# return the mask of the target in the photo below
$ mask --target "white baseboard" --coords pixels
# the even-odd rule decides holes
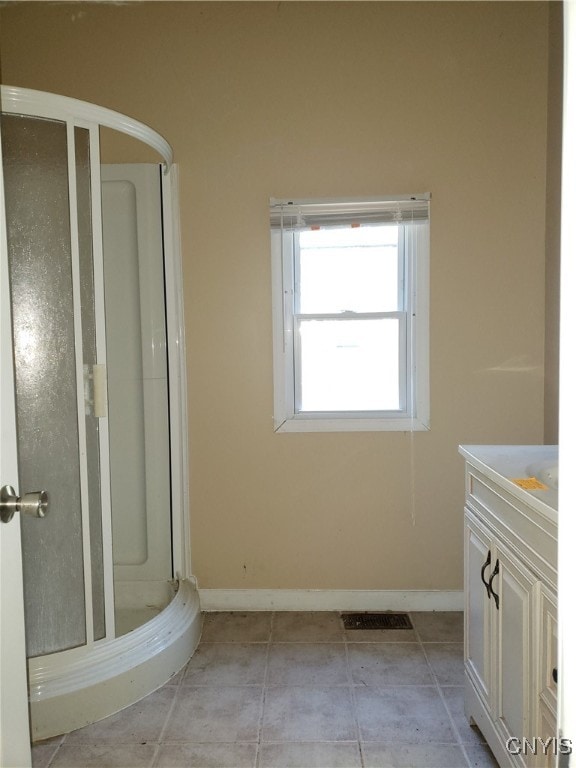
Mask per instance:
[[[386,590],[348,590],[262,589],[199,589],[201,609],[208,612],[219,611],[385,611],[462,611],[464,606],[463,591],[417,590],[400,591]]]

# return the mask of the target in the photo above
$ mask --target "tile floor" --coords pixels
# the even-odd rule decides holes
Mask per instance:
[[[410,613],[414,630],[344,630],[338,612],[306,613],[206,613],[201,643],[188,665],[162,688],[131,707],[96,724],[33,746],[33,765],[37,768],[290,768],[498,768],[479,732],[469,726],[463,713],[462,613]]]

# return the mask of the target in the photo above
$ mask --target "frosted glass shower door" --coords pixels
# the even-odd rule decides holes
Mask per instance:
[[[105,635],[99,464],[99,424],[90,411],[90,372],[96,360],[90,188],[90,131],[61,121],[15,115],[3,115],[3,136],[7,231],[12,300],[18,448],[21,487],[49,489],[50,514],[40,527],[31,520],[22,520],[25,604],[28,656],[35,656],[79,646]]]
[[[21,539],[17,515],[9,524],[0,523],[0,765],[31,766],[25,643]],[[4,189],[0,146],[0,362],[2,373],[0,380],[0,484],[14,484],[18,475],[15,424],[15,404],[13,384],[13,364],[7,245],[5,234],[5,220]]]

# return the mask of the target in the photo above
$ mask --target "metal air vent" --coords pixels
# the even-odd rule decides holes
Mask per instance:
[[[356,630],[375,630],[398,629],[413,629],[408,613],[347,613],[341,615],[345,629]]]

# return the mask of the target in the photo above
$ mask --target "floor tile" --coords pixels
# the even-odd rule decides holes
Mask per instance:
[[[470,768],[498,768],[479,730],[468,725],[463,706],[462,612],[411,612],[414,630],[344,630],[339,612],[230,612],[205,614],[202,641],[190,662],[158,691],[117,714],[60,738],[38,743],[33,750],[33,768],[241,768]]]
[[[32,764],[33,768],[48,768],[49,764],[60,745],[61,738],[57,743],[48,743],[44,742],[36,744],[32,746]]]
[[[281,686],[267,688],[265,698],[262,738],[263,742],[278,741],[346,741],[353,740],[357,737],[350,689],[346,687],[311,687]]]
[[[357,743],[327,742],[318,742],[316,743],[297,743],[263,744],[260,749],[258,768],[328,768],[358,768],[362,765],[359,747]]]
[[[202,642],[198,647],[194,655],[188,664],[182,681],[184,685],[255,685],[264,683],[268,648],[267,644],[219,643],[208,643]]]
[[[498,764],[493,754],[487,745],[479,745],[473,746],[469,745],[465,745],[464,748],[472,768],[499,768]]]
[[[458,687],[442,687],[441,692],[458,734],[462,743],[476,745],[481,743],[485,743],[485,739],[480,730],[475,726],[470,725],[464,711],[464,688],[460,686]]]
[[[268,666],[268,674],[267,681],[268,685],[339,685],[348,683],[348,678],[345,647],[343,643],[282,643],[271,645]]]
[[[162,739],[167,742],[252,742],[257,741],[258,736],[262,697],[262,687],[239,686],[201,687],[184,685],[179,688],[174,707]]]
[[[385,629],[381,630],[373,629],[346,629],[344,631],[346,642],[350,643],[377,642],[394,642],[409,643],[420,642],[414,629]]]
[[[168,744],[162,745],[154,763],[154,768],[255,768],[257,757],[257,744],[212,744],[194,743],[192,744]]]
[[[272,612],[224,612],[220,613],[205,613],[202,635],[202,642],[267,642],[270,638],[272,619]]]
[[[424,649],[434,675],[439,685],[460,686],[464,684],[464,674],[463,643],[424,643]]]
[[[358,720],[361,738],[366,741],[413,744],[432,743],[454,743],[456,740],[443,702],[435,687],[403,686],[376,687],[355,687],[355,692]]]
[[[276,612],[274,616],[272,635],[272,642],[335,642],[344,640],[344,631],[339,613],[327,611],[328,612]]]
[[[151,764],[156,748],[154,744],[139,744],[91,745],[86,744],[70,745],[64,744],[60,748],[49,768],[147,768]]]
[[[348,647],[353,683],[371,686],[390,685],[431,685],[433,681],[425,655],[421,648],[418,644],[385,643],[357,644]]]
[[[467,761],[461,748],[456,745],[396,745],[367,743],[363,747],[364,768],[467,768]]]
[[[166,686],[120,712],[105,719],[70,733],[64,739],[64,745],[77,744],[97,744],[119,743],[128,744],[158,741],[177,690],[174,686]]]
[[[410,616],[414,627],[418,634],[419,638],[422,642],[463,642],[463,612],[410,612]]]

